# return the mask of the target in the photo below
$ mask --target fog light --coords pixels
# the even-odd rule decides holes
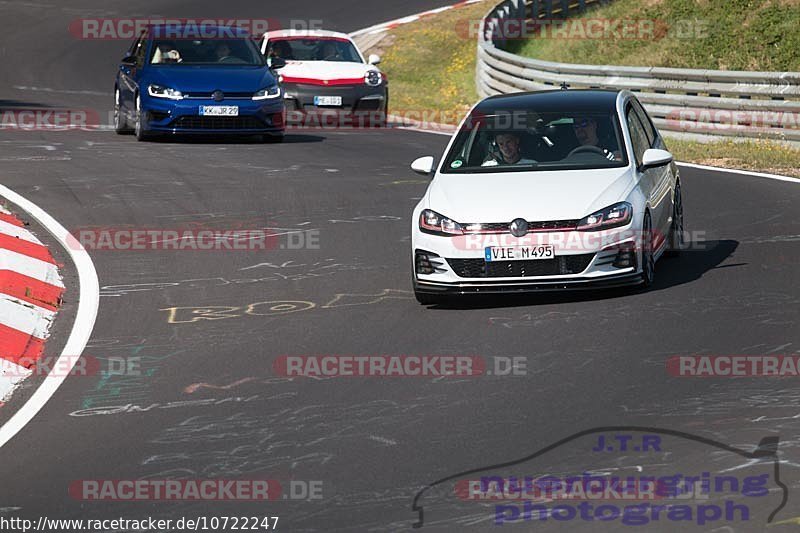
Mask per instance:
[[[415,253],[415,272],[418,274],[433,274],[437,272],[444,272],[443,264],[440,257],[436,254],[429,252],[418,250]]]
[[[620,246],[619,250],[612,265],[617,268],[623,268],[636,267],[637,260],[635,246],[633,243],[627,243]]]
[[[162,121],[168,119],[170,115],[169,112],[155,111],[149,111],[149,121],[156,122]]]

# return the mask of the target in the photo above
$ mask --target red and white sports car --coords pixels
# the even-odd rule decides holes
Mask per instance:
[[[331,113],[343,116],[361,115],[385,121],[388,107],[388,84],[385,76],[376,66],[380,61],[380,57],[372,53],[366,60],[351,38],[343,33],[318,30],[284,30],[264,33],[260,47],[262,52],[268,59],[281,58],[287,63],[280,71],[279,79],[284,90],[287,112],[318,113]]]

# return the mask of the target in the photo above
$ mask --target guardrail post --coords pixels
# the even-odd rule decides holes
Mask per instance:
[[[548,19],[552,19],[553,17],[553,0],[544,0],[546,17]]]
[[[535,20],[539,18],[540,12],[540,0],[532,0],[531,7],[531,18]]]
[[[584,12],[586,8],[585,0],[579,0],[579,6],[578,8],[579,12]]]
[[[567,18],[569,14],[569,4],[570,4],[569,0],[561,0],[561,14],[563,18]]]

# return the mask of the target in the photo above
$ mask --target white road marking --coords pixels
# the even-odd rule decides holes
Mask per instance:
[[[79,302],[74,324],[57,363],[53,365],[53,369],[59,369],[57,375],[52,372],[48,374],[40,386],[18,411],[0,428],[0,448],[4,445],[28,424],[50,399],[70,373],[77,360],[74,354],[82,354],[94,328],[99,304],[99,283],[94,265],[87,251],[72,239],[69,233],[60,223],[38,206],[5,186],[0,185],[0,195],[18,206],[45,227],[64,248],[75,264],[79,280],[79,293],[75,299]]]
[[[13,86],[14,89],[25,91],[70,94],[83,94],[87,95],[112,96],[114,95],[112,93],[84,90],[65,90],[48,88],[31,86]]]
[[[791,177],[767,173],[735,169],[731,169],[681,162],[677,162],[678,165],[690,168],[712,171],[733,173],[750,176],[759,177],[795,183],[800,183],[800,178]]]

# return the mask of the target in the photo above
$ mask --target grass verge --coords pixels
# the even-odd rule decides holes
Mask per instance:
[[[590,9],[582,15],[570,18],[569,28],[575,38],[564,38],[545,33],[545,37],[514,41],[509,51],[525,56],[557,62],[733,70],[796,71],[800,69],[800,0],[615,0],[609,4]],[[596,32],[597,38],[581,38],[580,29],[591,27],[574,22],[587,19],[646,22],[651,30],[631,33],[627,38],[620,32]]]
[[[430,120],[448,124],[456,124],[478,99],[475,84],[476,41],[464,38],[463,31],[459,31],[467,20],[474,21],[484,16],[498,0],[488,0],[464,8],[446,11],[426,18],[421,21],[400,26],[392,30],[379,46],[383,54],[382,68],[389,76],[391,93],[390,113],[395,114],[429,112]],[[668,146],[678,160],[701,164],[766,172],[800,177],[800,150],[781,143],[764,140],[744,141],[721,140],[708,143],[667,138]],[[717,5],[717,2],[697,2],[685,0],[637,0],[637,4],[656,6],[663,4],[689,4]],[[800,5],[800,0],[751,0],[756,4],[779,4]],[[557,59],[572,62],[586,62],[586,58],[578,54]],[[729,0],[718,4],[747,4],[738,0]],[[618,0],[611,6],[633,3],[628,0]],[[688,66],[679,62],[670,66]],[[793,51],[796,56],[800,45]]]

